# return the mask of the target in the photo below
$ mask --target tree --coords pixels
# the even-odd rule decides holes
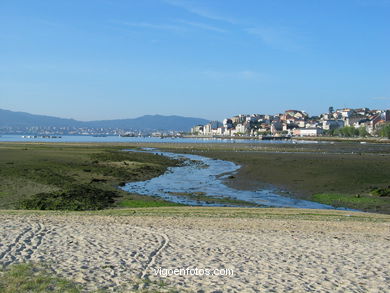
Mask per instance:
[[[356,128],[352,126],[347,126],[345,127],[340,128],[333,130],[329,130],[327,133],[330,135],[336,135],[344,137],[358,137],[356,136],[362,137],[366,137],[370,135],[366,129],[366,128],[362,126],[358,128]]]
[[[352,126],[347,126],[335,130],[335,134],[344,137],[351,137],[358,136],[360,131]]]
[[[360,138],[361,137],[365,137],[369,136],[369,134],[365,127],[361,126],[363,127],[360,127],[358,130]]]
[[[379,135],[383,137],[389,138],[390,140],[390,123],[388,123],[384,125],[379,129]]]
[[[332,129],[324,130],[323,133],[325,136],[334,136],[338,133],[336,133],[336,129],[334,128],[330,128]]]

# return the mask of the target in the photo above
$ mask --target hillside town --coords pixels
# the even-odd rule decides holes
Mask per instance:
[[[330,135],[353,136],[351,135],[343,135],[343,130],[353,130],[359,136],[365,136],[376,135],[378,130],[387,123],[390,122],[390,110],[371,110],[367,108],[360,108],[356,109],[346,108],[334,110],[334,107],[329,107],[328,112],[324,113],[319,116],[310,116],[305,111],[295,110],[287,110],[283,113],[273,115],[265,114],[237,115],[223,120],[223,122],[217,121],[212,121],[205,125],[196,125],[191,130],[192,135],[205,136],[221,136],[232,137],[241,136],[264,137],[304,137]]]

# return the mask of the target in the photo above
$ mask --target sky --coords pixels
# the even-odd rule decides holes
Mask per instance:
[[[390,108],[390,0],[82,0],[0,0],[0,108],[81,120],[132,118],[148,114],[177,115],[218,120],[238,114],[264,113],[275,114],[288,109],[304,110],[313,115],[326,112],[330,105],[336,108],[349,107]]]

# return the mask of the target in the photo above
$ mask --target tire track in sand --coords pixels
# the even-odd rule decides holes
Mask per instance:
[[[22,260],[25,261],[30,259],[32,255],[38,248],[41,244],[44,237],[48,230],[42,224],[38,223],[37,224],[33,224],[26,228],[16,237],[12,243],[8,245],[6,249],[0,254],[0,262],[4,268],[9,265],[18,260]]]
[[[169,238],[166,234],[157,232],[142,228],[138,227],[133,227],[141,231],[149,233],[155,236],[156,239],[159,245],[158,246],[154,251],[152,251],[148,257],[148,260],[143,270],[140,275],[140,278],[144,278],[148,275],[148,271],[150,271],[150,268],[155,264],[156,260],[156,259],[167,246],[168,246],[169,242]]]

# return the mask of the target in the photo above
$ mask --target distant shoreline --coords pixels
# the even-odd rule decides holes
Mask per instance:
[[[320,141],[326,141],[345,142],[362,142],[379,143],[383,143],[387,144],[390,143],[390,139],[374,137],[362,138],[356,138],[336,137],[328,137],[322,136],[324,137],[295,137],[292,139],[297,140],[301,140]]]
[[[352,142],[361,142],[382,143],[390,143],[390,139],[375,137],[360,138],[356,137],[351,138],[343,137],[322,136],[310,137],[311,136],[303,137],[271,137],[267,138],[248,136],[211,136],[189,135],[183,135],[183,138],[198,138],[203,139],[201,138],[207,139],[233,139],[237,140],[241,139],[250,140],[283,140],[287,139],[296,140],[323,141]]]

